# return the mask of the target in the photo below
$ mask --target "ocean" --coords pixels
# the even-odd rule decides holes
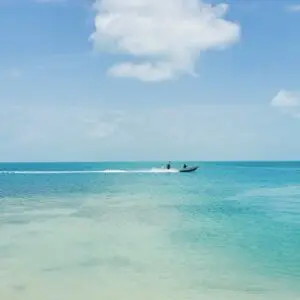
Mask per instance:
[[[161,172],[161,162],[133,163],[0,163],[0,300],[193,300],[253,300],[300,299],[300,162],[198,162],[199,168],[195,173],[179,173],[175,171],[183,163],[175,162],[170,172]]]

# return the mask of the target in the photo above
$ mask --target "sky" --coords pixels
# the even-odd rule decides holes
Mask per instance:
[[[300,21],[300,0],[222,0],[83,0],[0,0],[0,161],[105,161],[144,160],[298,160],[300,156],[300,41],[299,37]]]

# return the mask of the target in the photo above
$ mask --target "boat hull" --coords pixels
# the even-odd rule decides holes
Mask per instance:
[[[197,170],[198,168],[198,166],[192,166],[194,167],[190,167],[184,168],[179,170],[179,172],[186,173],[193,172]]]

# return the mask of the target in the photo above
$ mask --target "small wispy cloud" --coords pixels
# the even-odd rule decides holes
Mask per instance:
[[[121,123],[123,120],[123,112],[119,111],[106,111],[106,112],[99,115],[95,117],[96,116],[86,116],[82,118],[79,119],[80,123],[81,121],[85,128],[85,133],[88,138],[93,139],[103,139],[112,136],[116,131],[119,127]]]
[[[300,92],[296,91],[294,91],[280,90],[277,95],[273,98],[270,105],[278,109],[283,112],[295,117],[299,118],[300,116]]]
[[[298,4],[288,5],[286,6],[286,10],[289,12],[296,12],[300,13],[300,3]]]
[[[97,14],[95,20],[95,32],[90,36],[96,49],[101,50],[122,53],[143,61],[134,62],[130,61],[120,63],[111,67],[108,72],[111,76],[120,77],[130,77],[145,81],[159,81],[172,79],[183,74],[189,74],[194,75],[196,62],[202,52],[214,49],[223,49],[237,42],[240,36],[240,28],[239,24],[224,19],[229,7],[225,4],[213,5],[204,3],[198,0],[185,1],[181,0],[141,0],[137,1],[127,0],[96,0],[94,7]]]
[[[21,77],[21,70],[17,68],[11,68],[8,73],[8,76],[12,78],[17,78]]]
[[[112,139],[117,133],[121,125],[123,118],[122,112],[107,109],[79,107],[68,106],[42,105],[23,104],[21,105],[5,105],[0,112],[0,135],[2,143],[6,142],[11,147],[18,147],[29,150],[35,148],[37,157],[39,152],[48,149],[47,151],[53,147],[67,153],[73,149],[84,149],[92,147],[100,151],[105,141]]]
[[[273,114],[263,106],[227,105],[202,105],[190,106],[186,105],[146,108],[128,108],[118,111],[108,107],[82,105],[84,106],[67,105],[23,103],[18,105],[3,103],[0,112],[0,155],[2,159],[8,161],[23,160],[31,161],[60,160],[145,160],[188,159],[199,159],[199,154],[204,159],[270,159],[268,149],[274,150],[274,140],[282,140],[282,144],[291,142],[285,131],[278,131],[278,136],[273,133],[282,127],[282,123],[273,124]],[[297,128],[292,127],[293,137],[297,135]],[[282,149],[277,148],[275,152],[280,154]]]
[[[21,69],[13,67],[11,68],[0,70],[0,79],[16,79],[22,76],[22,72]]]

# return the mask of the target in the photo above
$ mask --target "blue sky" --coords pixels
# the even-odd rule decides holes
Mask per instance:
[[[0,35],[1,39],[0,56],[0,161],[84,161],[119,160],[166,160],[170,159],[197,160],[222,160],[299,159],[300,141],[297,137],[300,127],[300,88],[299,84],[300,52],[299,28],[300,24],[300,1],[250,1],[234,0],[221,2],[214,0],[212,6],[208,6],[208,1],[186,0],[130,0],[102,0],[96,1],[76,0],[0,0]]]

